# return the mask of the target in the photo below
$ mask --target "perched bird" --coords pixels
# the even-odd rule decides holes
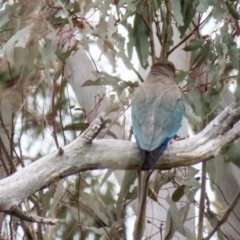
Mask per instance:
[[[170,62],[164,61],[162,62],[154,63],[151,68],[150,72],[143,84],[136,89],[133,95],[132,102],[132,120],[133,132],[141,152],[141,170],[149,170],[158,159],[166,147],[169,141],[177,132],[180,126],[184,112],[184,99],[183,94],[177,85],[175,84],[174,80],[175,66]]]
[[[184,112],[184,104],[183,95],[181,91],[175,83],[174,80],[175,66],[170,62],[167,61],[163,62],[153,63],[150,72],[143,84],[135,90],[132,100],[132,120],[133,132],[141,152],[141,163],[140,170],[149,170],[158,159],[166,147],[169,141],[177,132],[180,126]],[[146,203],[148,187],[148,184],[152,171],[146,171],[142,173],[139,170],[138,175],[138,183],[139,187],[138,198],[138,211],[137,211],[133,237],[134,240],[142,239],[144,231],[146,207]]]

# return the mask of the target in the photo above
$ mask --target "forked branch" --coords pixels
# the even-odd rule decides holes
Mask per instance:
[[[13,206],[17,206],[34,193],[46,186],[61,179],[73,174],[88,170],[99,169],[139,169],[139,165],[140,155],[136,143],[127,141],[108,139],[97,140],[91,141],[103,126],[105,122],[104,116],[99,116],[82,135],[68,145],[55,151],[27,166],[19,170],[15,173],[0,181],[0,211],[5,212],[12,212]],[[175,167],[185,166],[194,164],[211,159],[220,153],[222,149],[240,137],[240,108],[236,104],[232,104],[223,111],[201,132],[194,137],[170,144],[157,163],[154,167],[156,169],[169,169]]]

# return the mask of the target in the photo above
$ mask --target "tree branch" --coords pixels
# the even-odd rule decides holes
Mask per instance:
[[[84,137],[79,137],[68,145],[47,155],[4,179],[0,180],[0,211],[10,213],[14,206],[18,206],[25,199],[44,187],[63,178],[76,173],[88,170],[99,169],[139,169],[140,158],[140,154],[136,143],[127,141],[107,139],[97,140],[92,141],[92,143],[86,142],[86,135],[83,134]],[[223,148],[235,140],[240,137],[240,108],[236,104],[232,104],[223,111],[201,132],[192,138],[180,141],[170,144],[159,160],[154,166],[154,169],[170,169],[170,168],[190,165],[209,160],[219,154]],[[99,130],[93,123],[86,132],[91,133],[94,129]],[[102,116],[94,123],[103,124],[104,120],[104,116]],[[95,136],[95,134],[90,134],[90,135]]]
[[[225,223],[228,217],[233,210],[237,203],[238,203],[240,196],[240,192],[239,190],[232,202],[223,215],[219,221],[209,234],[206,238],[202,239],[205,240],[210,240],[217,230],[219,230],[219,229],[223,223]]]

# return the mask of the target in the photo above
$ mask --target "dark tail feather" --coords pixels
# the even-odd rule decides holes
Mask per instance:
[[[142,150],[141,148],[141,167],[140,165],[141,170],[147,170],[151,169],[151,168],[157,161],[167,146],[167,142],[166,144],[164,143],[154,150],[150,152],[145,150]]]

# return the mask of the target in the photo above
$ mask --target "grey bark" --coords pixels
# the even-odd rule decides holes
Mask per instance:
[[[136,143],[127,141],[106,139],[100,140],[96,140],[91,143],[87,142],[85,137],[79,137],[68,145],[58,150],[53,152],[22,169],[10,176],[0,181],[0,211],[10,212],[25,199],[33,193],[46,186],[67,176],[83,171],[97,169],[138,169],[140,156]],[[154,167],[154,169],[169,169],[175,167],[185,166],[194,164],[211,159],[219,154],[222,149],[240,136],[240,123],[238,120],[240,116],[240,109],[233,103],[221,113],[201,132],[192,138],[176,142],[170,145]],[[95,125],[100,123],[98,118],[98,122],[93,124],[87,132],[91,132],[98,128]]]

